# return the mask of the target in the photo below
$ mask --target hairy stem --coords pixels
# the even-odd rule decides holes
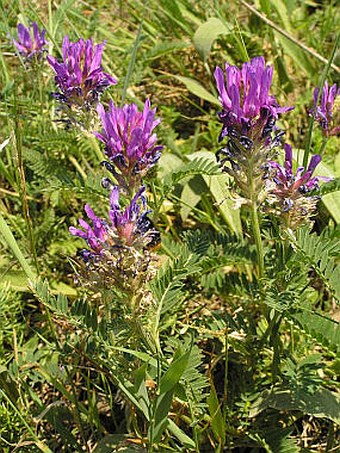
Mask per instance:
[[[228,349],[229,345],[228,330],[228,324],[225,329],[225,336],[224,341],[225,355],[224,359],[225,364],[224,375],[223,396],[223,414],[224,426],[226,427],[228,411],[228,404],[227,406],[228,398],[228,367],[229,361],[228,363],[229,358]]]
[[[259,272],[259,279],[263,278],[264,274],[264,256],[263,247],[260,228],[258,212],[258,207],[256,199],[252,199],[251,211],[252,225],[253,235],[256,247],[258,264]]]

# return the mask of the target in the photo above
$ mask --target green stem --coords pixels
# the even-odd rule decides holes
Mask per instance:
[[[157,382],[156,393],[151,406],[152,413],[150,415],[150,421],[148,437],[148,453],[152,453],[154,450],[154,441],[153,443],[155,424],[155,415],[158,397],[160,396],[160,392],[161,370],[161,358],[160,351],[158,351],[157,356],[157,361],[156,382]]]
[[[228,398],[228,348],[229,344],[228,337],[228,325],[225,330],[225,345],[224,343],[225,351],[225,355],[224,360],[225,364],[224,375],[223,398],[223,414],[224,426],[226,427],[227,416],[228,410],[227,402]],[[223,447],[224,449],[224,445],[223,443]]]
[[[306,142],[305,149],[303,157],[303,166],[306,170],[307,167],[308,159],[310,151],[312,141],[313,129],[314,121],[314,117],[311,117],[309,121],[309,125],[307,137]]]
[[[274,326],[278,320],[279,318],[279,312],[275,312],[273,318],[268,320],[268,325],[265,332],[260,340],[259,345],[259,349],[262,349],[264,346],[268,338],[271,336]]]
[[[278,317],[275,316],[275,323],[273,319],[273,324],[271,336],[271,339],[273,347],[272,373],[272,383],[274,384],[276,383],[279,372],[280,357],[282,348],[282,343],[279,334],[280,325],[283,317],[281,313]],[[278,313],[276,311],[275,315]]]
[[[278,266],[278,271],[280,272],[284,270],[286,261],[287,261],[289,253],[289,249],[290,245],[289,241],[287,237],[284,237],[280,243],[278,247],[277,252],[280,256],[280,260]],[[287,222],[285,227],[288,229],[289,227],[289,222]],[[277,234],[279,235],[279,231]]]
[[[261,236],[260,226],[259,222],[257,201],[253,199],[252,202],[251,211],[252,223],[253,235],[255,242],[257,253],[258,264],[259,270],[259,278],[262,279],[264,275],[264,257],[263,246]]]
[[[328,141],[328,137],[323,137],[323,138],[322,142],[321,147],[318,152],[318,154],[322,155],[324,151]]]
[[[85,134],[87,136],[93,147],[94,152],[99,162],[101,162],[106,159],[104,155],[100,148],[99,144],[95,136],[90,132]]]
[[[140,320],[140,316],[138,312],[135,308],[137,308],[137,306],[132,304],[136,304],[136,296],[134,294],[131,298],[131,305],[133,308],[134,307],[132,319],[131,325],[132,327],[135,331],[140,340],[143,342],[145,347],[153,354],[159,353],[159,350],[158,343],[152,338],[144,331],[143,325]]]

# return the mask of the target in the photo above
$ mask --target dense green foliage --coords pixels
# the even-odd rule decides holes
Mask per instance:
[[[215,162],[220,126],[217,117],[219,105],[212,75],[215,66],[227,61],[237,65],[259,54],[274,64],[274,92],[281,105],[295,105],[295,110],[279,122],[297,151],[296,161],[302,161],[304,152],[323,154],[319,174],[340,177],[339,137],[331,137],[325,145],[321,132],[311,124],[307,109],[311,108],[313,89],[326,79],[339,83],[340,59],[337,34],[340,12],[336,2],[260,0],[251,5],[243,1],[159,0],[106,2],[102,0],[42,2],[1,0],[0,5],[0,90],[0,277],[0,451],[45,452],[192,452],[257,452],[280,453],[336,451],[340,424],[339,408],[340,338],[338,301],[340,294],[339,245],[340,199],[338,178],[322,186],[318,194],[322,196],[313,225],[302,226],[296,232],[283,230],[273,216],[260,213],[265,275],[261,276],[248,209],[237,204],[233,181]],[[164,148],[159,164],[146,177],[152,221],[161,232],[162,240],[145,304],[136,309],[123,305],[117,291],[92,292],[73,281],[81,262],[76,252],[85,244],[69,234],[68,227],[76,224],[88,202],[99,215],[107,215],[109,195],[100,183],[105,174],[101,144],[92,134],[64,126],[51,93],[55,90],[53,72],[44,61],[33,69],[16,53],[11,41],[19,21],[28,25],[31,20],[46,28],[50,54],[60,55],[62,38],[66,33],[74,40],[92,37],[95,42],[107,41],[103,58],[105,70],[119,79],[118,85],[105,91],[102,101],[143,103],[149,96],[162,121],[157,133]]]

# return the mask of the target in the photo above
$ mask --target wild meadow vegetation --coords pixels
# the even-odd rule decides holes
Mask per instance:
[[[109,1],[99,0],[15,1],[1,0],[0,115],[0,452],[257,452],[280,453],[339,451],[340,398],[339,391],[340,357],[339,302],[340,200],[340,88],[339,6],[336,1],[263,0],[247,1],[181,0]]]

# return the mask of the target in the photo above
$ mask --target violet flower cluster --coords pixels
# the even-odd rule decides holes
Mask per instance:
[[[311,112],[315,119],[320,125],[325,136],[340,135],[340,126],[338,121],[340,114],[340,90],[335,83],[330,87],[328,86],[328,82],[326,81],[322,89],[321,94],[318,86],[314,91],[314,108]]]
[[[139,112],[137,106],[133,104],[118,108],[111,101],[109,111],[105,111],[104,107],[100,104],[98,110],[102,123],[103,128],[101,133],[94,133],[105,145],[105,154],[109,160],[102,163],[115,178],[115,183],[109,178],[104,178],[102,182],[104,188],[112,187],[110,199],[109,221],[96,216],[89,205],[85,205],[85,212],[92,223],[92,227],[83,219],[78,220],[82,229],[71,227],[70,231],[73,235],[83,238],[86,242],[89,248],[82,251],[81,256],[86,265],[86,280],[93,283],[93,279],[105,286],[113,283],[122,290],[127,290],[126,281],[136,289],[136,281],[132,284],[132,280],[137,278],[139,269],[145,270],[144,281],[153,273],[146,273],[153,256],[151,251],[160,244],[160,235],[149,217],[150,211],[146,209],[145,187],[142,183],[142,178],[153,165],[158,161],[162,147],[156,145],[157,137],[154,130],[161,120],[155,118],[156,109],[150,109],[150,101],[146,100],[143,111]],[[120,196],[122,192],[131,200],[124,211],[120,206]]]
[[[152,251],[160,242],[160,235],[148,216],[150,211],[146,209],[145,186],[141,187],[124,211],[120,205],[120,191],[118,186],[114,186],[111,191],[108,219],[104,219],[96,215],[88,204],[85,205],[85,211],[92,226],[85,220],[79,219],[80,228],[70,227],[71,234],[80,237],[86,241],[88,248],[79,252],[83,262],[82,277],[84,285],[99,289],[108,289],[129,294],[133,291],[139,293],[142,287],[153,275],[153,270],[151,264],[154,259]]]
[[[19,52],[25,59],[30,60],[35,56],[38,60],[46,50],[48,43],[45,37],[46,31],[44,28],[40,33],[37,23],[33,22],[31,27],[26,27],[20,23],[17,28],[18,36],[17,40],[13,39],[13,43]]]
[[[106,88],[117,83],[116,79],[102,70],[102,55],[105,43],[94,45],[91,39],[85,41],[81,39],[77,42],[71,43],[67,35],[63,38],[62,51],[63,61],[59,62],[56,58],[50,55],[47,59],[55,73],[55,82],[60,91],[53,93],[53,96],[66,105],[71,108],[89,110],[92,106],[96,105],[101,95]]]
[[[85,220],[80,219],[79,223],[82,229],[70,227],[71,234],[83,238],[89,247],[90,251],[86,250],[81,253],[86,262],[87,261],[96,257],[101,257],[107,249],[126,246],[133,247],[139,251],[149,248],[157,243],[159,238],[159,233],[154,227],[148,216],[150,211],[146,209],[145,187],[143,185],[123,212],[119,204],[120,195],[120,191],[118,186],[114,186],[111,191],[110,200],[109,221],[96,216],[91,208],[87,203],[85,206],[85,211],[93,226],[92,228]]]
[[[274,204],[274,210],[286,227],[294,229],[299,225],[309,221],[310,217],[315,213],[316,204],[320,197],[309,194],[319,188],[319,181],[328,182],[331,178],[319,176],[313,176],[315,170],[317,166],[321,161],[321,155],[313,155],[306,171],[304,167],[298,167],[294,173],[293,168],[293,158],[292,147],[288,144],[284,144],[285,156],[285,160],[283,165],[273,161],[269,163],[272,175],[270,179],[269,202]]]
[[[288,112],[294,107],[280,107],[277,102],[274,96],[270,95],[270,91],[273,73],[273,66],[265,66],[265,61],[263,57],[255,57],[249,62],[244,63],[241,69],[226,63],[224,72],[220,67],[216,67],[215,73],[214,73],[220,100],[223,110],[219,114],[220,119],[223,123],[223,127],[220,135],[220,142],[226,135],[232,138],[245,136],[250,140],[257,143],[265,141],[266,145],[270,140],[270,134],[274,130],[275,124],[279,114]]]
[[[280,114],[290,111],[294,107],[280,107],[275,98],[270,94],[273,72],[273,68],[266,65],[263,57],[255,57],[250,62],[244,63],[241,69],[226,63],[224,72],[219,66],[215,71],[215,77],[220,100],[222,107],[219,117],[223,124],[219,139],[219,142],[226,138],[226,145],[218,151],[217,158],[221,165],[223,170],[233,176],[236,184],[240,189],[245,200],[260,199],[263,192],[263,179],[266,169],[266,163],[275,157],[275,147],[280,145],[283,132],[277,129],[276,122]]]
[[[149,169],[156,164],[159,159],[161,154],[162,146],[156,144],[157,140],[157,136],[154,132],[155,127],[159,124],[161,120],[155,117],[156,109],[151,109],[149,99],[144,104],[143,112],[139,112],[136,104],[126,104],[122,108],[118,107],[111,101],[109,106],[109,110],[105,111],[103,105],[99,104],[97,109],[102,123],[102,131],[94,133],[98,139],[105,144],[105,151],[108,161],[102,162],[113,175],[120,185],[129,191],[134,188],[139,186],[141,182],[141,178],[145,176]]]

